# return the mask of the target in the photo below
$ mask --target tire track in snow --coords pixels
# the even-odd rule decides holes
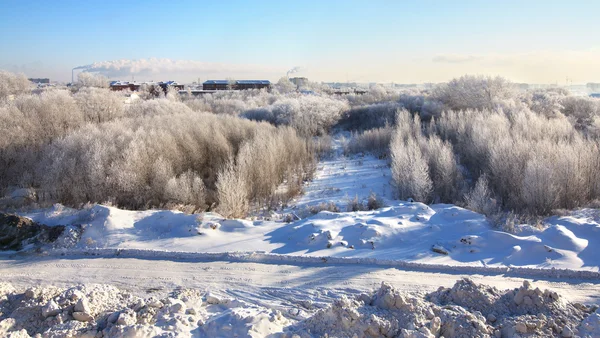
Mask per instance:
[[[496,274],[453,273],[407,270],[389,266],[361,264],[312,264],[297,262],[275,264],[262,262],[215,260],[180,260],[159,258],[149,259],[130,257],[123,253],[118,257],[53,256],[41,257],[22,257],[10,259],[0,259],[0,281],[12,283],[16,286],[25,287],[36,285],[49,285],[64,286],[83,283],[107,283],[137,293],[160,292],[177,288],[194,288],[252,300],[256,302],[274,302],[288,308],[302,299],[301,294],[313,295],[323,302],[328,302],[342,294],[351,294],[374,289],[384,281],[402,290],[428,292],[436,290],[440,286],[451,287],[457,279],[468,277],[479,283],[495,286],[502,289],[518,287],[522,284],[523,278]],[[600,281],[587,279],[526,278],[541,288],[553,289],[572,301],[591,303],[600,303]]]

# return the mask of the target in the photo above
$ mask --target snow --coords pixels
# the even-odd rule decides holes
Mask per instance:
[[[390,181],[391,173],[387,161],[367,154],[343,156],[344,140],[340,134],[333,139],[333,156],[320,162],[314,179],[304,187],[304,194],[294,201],[285,210],[260,218],[227,220],[215,213],[188,215],[178,211],[162,210],[129,211],[103,205],[89,205],[80,211],[57,205],[50,208],[22,214],[38,222],[49,225],[66,224],[82,224],[84,229],[81,240],[74,245],[74,249],[136,249],[165,251],[211,253],[238,252],[261,252],[282,255],[343,258],[363,258],[448,266],[463,266],[484,268],[517,267],[539,269],[566,269],[599,272],[600,258],[593,250],[600,245],[600,210],[586,209],[576,211],[568,216],[547,218],[544,222],[546,226],[542,231],[529,226],[516,227],[522,231],[516,234],[507,233],[492,228],[483,215],[449,204],[426,205],[421,203],[394,200]],[[356,198],[365,204],[370,194],[378,195],[387,206],[376,210],[347,212],[349,200]],[[328,203],[335,204],[340,212],[321,211],[314,215],[309,211],[312,207]],[[291,223],[283,222],[291,214],[302,217]]]
[[[240,291],[232,296],[219,296],[201,289],[186,287],[168,290],[168,295],[139,295],[109,285],[92,283],[63,287],[37,287],[24,290],[15,288],[8,284],[0,284],[0,335],[12,337],[28,337],[39,334],[45,337],[245,337],[319,337],[324,336],[347,337],[450,337],[502,335],[513,336],[515,332],[526,333],[532,336],[549,336],[569,333],[589,337],[599,335],[597,307],[569,301],[552,291],[535,288],[526,280],[520,288],[503,290],[462,278],[450,288],[441,287],[431,292],[401,290],[385,282],[370,290],[339,295],[329,304],[313,305],[322,297],[317,293],[304,293],[302,302],[297,300],[297,295],[274,292],[263,292],[263,301],[250,300]],[[57,310],[45,315],[39,310],[49,303]],[[531,302],[516,302],[518,294]],[[269,299],[264,296],[276,296]]]
[[[58,206],[24,215],[45,224],[81,224],[85,227],[81,239],[73,249],[137,249],[184,252],[262,252],[282,255],[390,260],[425,264],[478,267],[518,267],[542,269],[569,269],[599,272],[600,258],[592,249],[600,244],[600,213],[591,209],[584,209],[563,217],[552,217],[546,220],[548,226],[543,230],[528,229],[516,235],[492,229],[484,216],[453,205],[441,204],[428,206],[422,203],[395,201],[394,205],[371,211],[345,212],[322,212],[291,223],[274,220],[228,220],[215,213],[188,215],[177,211],[163,210],[130,211],[102,205],[93,205],[81,211]],[[448,255],[438,253],[445,250]]]
[[[599,304],[600,258],[596,249],[600,244],[600,209],[582,209],[565,216],[546,218],[542,229],[519,225],[520,233],[512,234],[493,229],[483,215],[450,204],[430,204],[393,200],[388,162],[368,155],[341,156],[342,140],[334,139],[336,157],[320,162],[314,180],[304,187],[305,193],[284,210],[261,217],[228,220],[215,213],[191,215],[171,210],[123,210],[112,206],[96,204],[77,210],[58,205],[20,214],[47,225],[82,225],[81,238],[68,235],[55,245],[33,253],[4,252],[0,257],[0,335],[23,336],[43,332],[47,336],[90,335],[150,337],[157,336],[232,337],[381,336],[426,337],[444,332],[445,337],[512,334],[600,336],[600,315],[594,308],[576,303]],[[387,206],[375,210],[347,211],[348,203],[356,197],[363,205],[374,192]],[[322,211],[314,214],[310,211],[322,204],[334,204],[340,212]],[[285,222],[290,213],[301,217],[292,222]],[[530,285],[535,278],[535,285],[552,291],[540,291]],[[455,281],[468,276],[471,280]]]
[[[262,217],[228,220],[215,213],[192,215],[170,210],[129,211],[103,205],[88,205],[79,211],[58,205],[49,208],[21,214],[46,225],[81,224],[84,230],[80,241],[64,240],[64,246],[74,249],[137,249],[161,251],[207,253],[250,252],[309,257],[356,258],[445,266],[463,266],[483,268],[517,267],[539,269],[566,269],[599,272],[600,258],[593,250],[600,245],[600,210],[586,209],[576,211],[568,216],[547,218],[544,222],[546,226],[542,231],[530,226],[519,226],[521,233],[511,234],[492,228],[483,215],[449,204],[426,205],[421,203],[394,200],[392,195],[391,172],[387,161],[367,154],[344,156],[343,151],[345,140],[341,134],[333,138],[333,157],[320,161],[314,179],[304,187],[304,193],[284,210]],[[376,210],[348,212],[348,203],[355,197],[365,205],[370,194],[376,194],[387,206]],[[312,215],[310,209],[323,204],[334,204],[340,212],[322,211]],[[285,219],[296,219],[286,224]]]
[[[346,211],[349,201],[357,197],[364,202],[372,192],[387,202],[392,200],[392,189],[390,184],[391,176],[391,170],[386,160],[376,158],[370,155],[364,155],[344,156],[340,154],[330,159],[319,162],[316,174],[313,179],[304,189],[304,194],[294,202],[293,210],[303,212],[307,207],[330,202],[336,204],[341,211]],[[340,152],[340,139],[334,139],[334,151]]]

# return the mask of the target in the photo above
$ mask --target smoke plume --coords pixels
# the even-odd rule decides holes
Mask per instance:
[[[205,62],[190,60],[175,60],[164,58],[150,58],[146,59],[131,60],[126,59],[110,61],[96,62],[91,64],[75,67],[74,70],[81,70],[85,72],[92,72],[101,74],[110,78],[123,77],[134,75],[148,76],[161,74],[172,74],[211,75],[231,74],[229,76],[236,76],[239,74],[280,74],[281,71],[270,67],[259,65],[251,65],[229,64]]]

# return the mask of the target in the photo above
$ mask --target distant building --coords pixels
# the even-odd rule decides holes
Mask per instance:
[[[294,78],[289,78],[290,83],[291,82],[299,88],[300,87],[304,86],[308,83],[308,79],[305,77],[292,77]]]
[[[600,83],[587,83],[586,86],[589,90],[596,92],[596,91],[600,91]]]
[[[237,90],[258,89],[262,89],[264,88],[269,89],[271,85],[270,81],[266,80],[237,80],[233,81],[225,80],[208,80],[203,83],[203,90]]]
[[[353,88],[357,87],[357,83],[355,82],[339,83],[341,82],[326,82],[322,84],[324,84],[334,89],[349,88]]]
[[[515,85],[518,89],[523,90],[528,90],[530,87],[530,85],[526,83],[516,83]]]
[[[202,85],[203,90],[223,90],[232,89],[228,80],[206,80]]]
[[[39,84],[50,84],[50,82],[49,78],[29,78],[28,80],[32,82],[32,83]]]
[[[168,89],[170,87],[171,87],[177,90],[182,90],[184,89],[184,85],[182,85],[174,81],[168,81],[164,82],[161,82],[157,83],[163,90],[166,94]]]
[[[365,94],[369,91],[368,90],[359,88],[341,88],[337,89],[337,88],[331,91],[332,94],[339,95],[346,95],[355,94],[360,95]]]
[[[138,83],[138,82],[115,81],[111,81],[110,86],[111,90],[116,91],[129,90],[134,91],[138,91],[142,85],[153,85],[160,86],[165,93],[167,93],[168,88],[171,87],[175,88],[177,90],[183,90],[184,86],[174,81],[158,82],[157,83],[151,82]]]
[[[135,91],[139,90],[141,84],[133,82],[121,81],[111,81],[109,85],[111,90],[116,91],[128,90]]]

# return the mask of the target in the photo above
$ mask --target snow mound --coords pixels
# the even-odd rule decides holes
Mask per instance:
[[[288,223],[280,221],[238,219],[228,220],[215,213],[188,215],[177,211],[165,210],[130,211],[102,205],[91,205],[81,210],[70,209],[57,205],[51,208],[23,214],[37,222],[49,225],[67,225],[64,238],[58,238],[56,246],[78,249],[136,249],[187,252],[242,252],[260,251],[275,254],[298,256],[358,258],[403,261],[422,264],[479,267],[519,267],[539,269],[560,269],[600,271],[600,258],[593,248],[600,246],[600,210],[586,209],[575,212],[570,216],[547,218],[544,231],[524,226],[518,235],[492,229],[483,215],[449,204],[426,205],[421,203],[397,201],[390,206],[371,211],[341,212],[323,211],[307,218]],[[79,225],[83,232],[78,234],[74,225]]]
[[[579,329],[579,335],[583,337],[600,337],[600,311],[596,309],[596,312],[587,317],[580,325],[578,329]]]
[[[303,337],[318,336],[353,337],[436,337],[442,335],[446,337],[481,337],[488,336],[493,332],[493,328],[485,323],[485,318],[480,314],[473,314],[463,309],[442,308],[426,301],[418,295],[412,295],[396,290],[386,283],[382,283],[381,288],[372,296],[364,294],[355,299],[343,298],[334,302],[333,306],[321,311],[298,325],[293,331]]]
[[[208,292],[195,289],[178,289],[159,299],[155,295],[144,298],[135,296],[111,286],[100,284],[86,284],[64,289],[51,287],[16,290],[9,284],[0,283],[0,337],[30,337],[38,334],[42,337],[275,337],[283,338],[300,337],[487,337],[511,337],[515,336],[538,337],[560,336],[565,337],[597,337],[600,332],[600,314],[597,307],[567,302],[555,292],[534,288],[526,281],[521,288],[503,291],[464,279],[459,281],[451,288],[442,288],[429,294],[404,292],[384,283],[372,293],[349,297],[343,293],[328,308],[303,306],[303,315],[284,310],[278,305],[232,298],[219,292]],[[292,303],[290,310],[298,308]]]
[[[353,299],[343,297],[333,303],[330,307],[291,327],[289,331],[302,337],[321,336],[350,337],[488,337],[511,337],[517,334],[530,337],[540,337],[557,336],[569,337],[578,335],[593,336],[598,332],[598,313],[591,314],[596,308],[579,304],[566,303],[557,293],[532,288],[527,281],[520,289],[500,291],[492,287],[476,284],[467,278],[459,281],[451,288],[441,288],[437,291],[428,295],[408,294],[397,290],[385,283],[372,295],[363,294]]]
[[[280,332],[290,323],[279,311],[246,302],[211,295],[211,299],[202,291],[184,289],[173,292],[170,297],[159,299],[155,297],[143,298],[137,297],[109,285],[97,284],[80,285],[65,289],[59,289],[51,287],[27,289],[23,292],[17,292],[10,284],[2,283],[0,287],[0,337],[29,337],[39,334],[43,337],[212,337],[264,337],[272,333]]]
[[[437,291],[428,295],[428,299],[432,302],[444,306],[459,306],[468,311],[485,316],[488,322],[501,331],[502,336],[512,336],[516,334],[527,335],[539,337],[562,335],[571,336],[583,319],[596,309],[577,303],[569,303],[565,301],[555,292],[548,290],[543,291],[538,288],[534,289],[528,281],[524,281],[523,286],[517,289],[502,291],[495,288],[476,284],[467,278],[459,281],[451,288],[441,288]]]

